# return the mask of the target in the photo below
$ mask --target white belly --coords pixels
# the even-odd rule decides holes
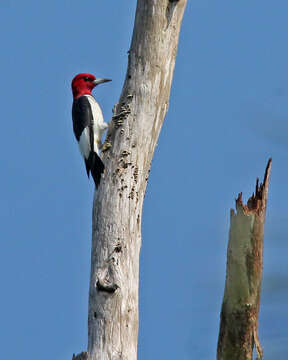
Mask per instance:
[[[101,144],[101,139],[104,132],[108,126],[108,124],[104,122],[103,114],[99,105],[93,96],[89,95],[85,95],[89,101],[92,111],[93,121],[94,143],[94,151],[99,155]],[[79,142],[79,146],[82,156],[88,159],[91,149],[90,144],[89,129],[87,126],[82,133]]]

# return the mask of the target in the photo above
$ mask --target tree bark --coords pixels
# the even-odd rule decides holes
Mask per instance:
[[[221,319],[217,353],[217,360],[249,360],[253,358],[253,349],[255,345],[258,356],[258,358],[262,358],[263,354],[258,338],[258,321],[262,276],[263,258],[264,228],[269,181],[272,161],[270,158],[267,166],[263,183],[259,187],[258,178],[256,184],[256,192],[248,199],[247,206],[242,203],[242,193],[239,194],[236,203],[237,214],[231,209],[231,220],[227,257],[226,280],[224,296],[221,313]]]
[[[93,207],[93,224],[88,324],[88,352],[81,354],[81,358],[92,360],[124,359],[129,360],[137,360],[139,256],[141,241],[141,229],[142,207],[153,154],[165,115],[168,109],[170,91],[176,56],[180,27],[187,0],[138,0],[132,41],[129,53],[127,74],[119,103],[115,106],[114,115],[110,123],[106,140],[103,147],[103,159],[106,169],[99,188],[95,193]]]

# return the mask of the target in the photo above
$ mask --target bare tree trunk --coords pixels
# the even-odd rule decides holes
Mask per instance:
[[[115,359],[137,360],[138,318],[139,254],[141,243],[141,229],[142,207],[153,154],[165,115],[168,109],[170,90],[174,68],[181,22],[186,4],[186,0],[138,0],[132,41],[126,78],[120,99],[115,109],[103,150],[103,157],[106,169],[99,188],[94,197],[93,212],[93,225],[88,325],[88,352],[78,355],[79,359],[101,360]]]
[[[246,206],[242,201],[242,193],[240,193],[236,201],[236,206],[237,214],[231,209],[231,220],[227,258],[226,280],[224,297],[222,306],[220,330],[218,341],[217,360],[249,360],[253,358],[253,348],[256,346],[258,357],[261,358],[263,354],[258,338],[258,320],[260,301],[263,259],[264,229],[269,180],[272,162],[270,158],[267,166],[263,184],[258,185],[258,178],[256,184],[256,191],[249,199]]]

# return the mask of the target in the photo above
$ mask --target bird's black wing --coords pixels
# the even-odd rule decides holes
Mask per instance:
[[[93,116],[91,106],[89,101],[87,97],[85,96],[81,96],[73,101],[72,112],[73,128],[75,136],[78,142],[79,142],[82,132],[88,125],[89,129],[90,145],[92,153],[94,150],[94,143],[93,120]]]
[[[104,165],[101,159],[95,151],[94,153],[94,142],[93,119],[93,115],[91,106],[89,100],[86,96],[81,96],[73,101],[72,111],[73,127],[74,133],[77,140],[79,142],[83,131],[87,126],[89,129],[90,153],[88,159],[84,158],[87,174],[89,178],[90,171],[94,180],[96,188],[98,187],[101,179],[101,175],[104,171]]]

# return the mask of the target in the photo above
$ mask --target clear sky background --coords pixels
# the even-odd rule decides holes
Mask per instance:
[[[188,2],[181,33],[169,111],[163,127],[153,162],[144,207],[141,261],[139,360],[163,359],[168,360],[215,359],[219,325],[219,315],[223,296],[230,209],[238,192],[243,191],[245,201],[251,195],[258,175],[262,180],[268,157],[273,158],[265,237],[264,275],[259,334],[267,360],[288,359],[288,299],[287,274],[288,194],[286,190],[288,175],[288,101],[287,0],[272,1],[262,0],[234,2],[228,1],[194,0]],[[87,311],[90,264],[91,218],[93,183],[88,180],[72,131],[70,82],[75,73],[86,72],[113,79],[111,83],[99,86],[94,93],[101,105],[106,121],[110,120],[112,107],[118,100],[126,73],[127,57],[133,26],[136,0],[106,1],[87,0],[37,1],[2,0],[0,4],[1,140],[0,162],[1,166],[0,188],[1,204],[0,280],[1,286],[0,309],[0,339],[2,359],[57,360],[71,359],[73,354],[85,350],[87,345]]]

